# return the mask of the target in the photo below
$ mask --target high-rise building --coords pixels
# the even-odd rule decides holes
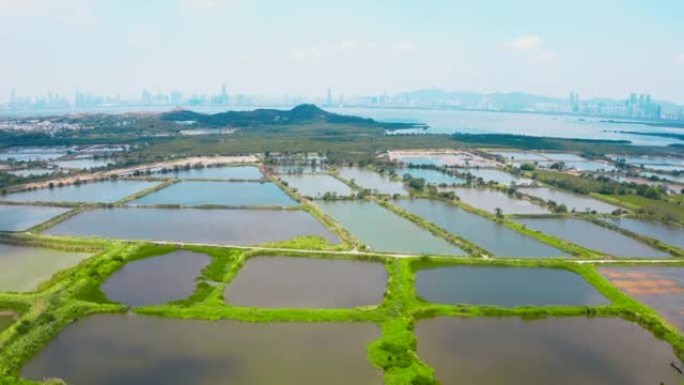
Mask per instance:
[[[228,100],[229,102],[228,96],[227,89],[225,81],[222,85],[221,90],[220,104],[223,105],[228,105]]]
[[[332,98],[332,92],[331,88],[328,88],[327,91],[326,105],[328,106],[332,106],[333,103]]]
[[[10,107],[15,107],[16,105],[16,93],[14,88],[11,88],[10,93]]]

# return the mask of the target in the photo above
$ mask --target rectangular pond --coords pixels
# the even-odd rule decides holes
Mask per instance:
[[[434,201],[422,199],[406,200],[401,199],[392,203],[414,214],[422,217],[442,228],[452,233],[468,240],[488,250],[496,256],[522,258],[535,258],[559,256],[567,256],[567,254],[535,239],[521,234],[498,223],[474,214],[469,213],[457,207],[441,201]]]
[[[506,161],[517,162],[528,162],[545,161],[549,161],[550,159],[545,157],[541,154],[537,153],[524,152],[506,151],[493,151],[492,154],[498,155],[506,159]]]
[[[465,183],[465,179],[461,177],[453,175],[448,174],[443,172],[431,169],[409,168],[403,169],[397,169],[397,174],[402,177],[405,174],[410,174],[414,178],[420,178],[424,179],[427,183],[437,185],[445,184],[446,185],[462,184]]]
[[[521,177],[507,172],[496,169],[485,169],[471,168],[469,169],[462,169],[461,172],[465,174],[469,173],[476,178],[481,178],[486,183],[493,181],[499,184],[508,185],[515,183],[515,185],[529,185],[535,182],[530,179]]]
[[[651,307],[660,313],[673,325],[684,331],[684,267],[608,267],[599,269],[600,273],[628,295]]]
[[[393,194],[407,195],[408,191],[403,183],[391,181],[388,177],[371,170],[355,167],[342,167],[338,169],[340,177],[353,182],[357,185],[363,188],[368,189],[378,194],[395,195]]]
[[[438,254],[442,255],[453,254],[460,255],[465,254],[461,249],[441,238],[436,237],[426,230],[376,204],[363,201],[321,201],[317,203],[319,207],[354,235],[362,242],[374,250],[421,254]]]
[[[472,266],[449,266],[420,270],[416,272],[416,294],[431,303],[455,305],[459,304],[499,306],[503,307],[564,305],[569,306],[592,306],[609,304],[609,301],[579,275],[573,272],[560,269]]]
[[[4,161],[13,160],[19,162],[40,161],[44,161],[56,159],[65,156],[68,152],[63,148],[25,148],[23,149],[13,150],[0,152],[0,161]]]
[[[501,209],[503,214],[545,214],[550,212],[546,208],[535,204],[529,201],[515,198],[497,190],[482,188],[455,188],[451,189],[445,189],[442,191],[452,191],[464,202],[477,208],[487,211],[491,213],[495,213],[497,208]]]
[[[101,289],[111,301],[124,303],[133,306],[141,306],[167,303],[168,302],[187,298],[194,292],[196,285],[196,279],[204,268],[212,261],[208,255],[181,250],[167,254],[130,262],[117,271],[103,284]]]
[[[319,165],[280,165],[276,166],[273,166],[273,173],[278,174],[313,174],[326,172],[325,168]]]
[[[155,175],[179,179],[201,179],[242,180],[258,180],[264,178],[261,172],[256,166],[229,166],[225,167],[212,167],[185,169],[181,170],[164,172],[163,171]]]
[[[646,236],[677,247],[684,248],[684,228],[675,224],[668,224],[660,222],[655,222],[630,218],[621,218],[619,219],[607,218],[603,220],[632,232]]]
[[[535,187],[533,188],[526,188],[518,190],[522,193],[542,199],[546,201],[553,201],[560,205],[561,204],[566,205],[568,211],[582,212],[591,211],[595,211],[599,213],[610,213],[620,208],[618,207],[590,197],[546,187]]]
[[[292,174],[290,175],[281,175],[280,179],[287,183],[291,187],[296,189],[298,194],[305,197],[316,198],[320,198],[327,194],[343,197],[355,195],[354,191],[348,186],[332,176],[323,174]]]
[[[65,213],[70,210],[69,208],[52,207],[30,206],[20,205],[0,205],[0,231],[24,231]]]
[[[10,171],[10,173],[21,177],[44,176],[51,174],[55,172],[56,171],[52,169],[40,168],[32,168],[30,169],[25,169]]]
[[[119,315],[95,315],[69,325],[21,370],[21,376],[28,379],[60,378],[71,384],[143,385],[156,384],[195,385],[291,385],[314,384],[338,385],[361,384],[382,384],[382,372],[374,368],[367,358],[367,345],[380,336],[376,325],[364,323],[243,323],[225,320],[207,321]]]
[[[52,275],[61,270],[73,267],[91,255],[86,253],[75,253],[52,249],[9,245],[0,243],[0,292],[27,292],[37,290],[40,283],[48,280]]]
[[[418,355],[430,366],[434,368],[437,379],[444,385],[476,384],[481,385],[634,385],[655,384],[678,385],[683,377],[669,364],[682,365],[670,346],[636,324],[617,318],[552,318],[535,321],[528,321],[515,318],[454,318],[433,319],[417,322]]]
[[[85,158],[81,159],[76,159],[59,161],[51,162],[60,168],[65,169],[73,169],[77,170],[84,169],[91,169],[98,168],[107,167],[116,163],[115,159],[102,159]]]
[[[312,235],[322,237],[332,243],[339,243],[337,237],[328,230],[319,222],[305,211],[293,210],[253,210],[231,209],[167,209],[145,208],[90,209],[47,230],[46,234],[57,235],[88,236],[133,240],[149,240],[194,243],[250,245],[288,240],[298,236]]]
[[[183,181],[154,192],[132,202],[133,205],[175,205],[194,206],[211,205],[234,206],[291,206],[299,204],[281,190],[276,184],[268,182],[222,182],[200,181]]]
[[[92,202],[113,203],[133,194],[158,185],[159,183],[153,182],[130,180],[108,180],[108,181],[66,185],[62,187],[47,188],[13,193],[0,198],[7,201],[22,202]]]
[[[384,264],[349,260],[321,259],[298,257],[263,257],[250,258],[227,287],[225,293],[226,301],[232,305],[256,307],[281,308],[350,308],[360,306],[378,305],[382,302],[387,282],[387,273]]]
[[[622,257],[649,258],[667,258],[668,254],[620,233],[581,219],[571,218],[521,218],[516,221],[533,229],[600,252]]]

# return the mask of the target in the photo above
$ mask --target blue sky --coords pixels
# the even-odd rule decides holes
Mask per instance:
[[[21,95],[55,92],[72,94],[75,86],[91,92],[138,96],[142,88],[167,90],[178,89],[188,93],[216,93],[224,80],[232,93],[324,95],[326,87],[347,95],[390,93],[426,87],[489,92],[523,91],[563,97],[572,89],[585,97],[598,96],[621,97],[630,92],[652,93],[656,98],[684,102],[684,0],[577,0],[569,2],[525,0],[512,1],[372,0],[321,1],[199,0],[0,0],[0,101],[7,99],[11,86]]]

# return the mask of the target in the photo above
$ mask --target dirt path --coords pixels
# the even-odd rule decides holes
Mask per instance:
[[[194,166],[200,165],[209,166],[229,164],[254,163],[258,161],[257,155],[249,155],[247,156],[201,156],[184,158],[170,161],[139,165],[123,168],[78,175],[25,184],[17,187],[19,190],[48,187],[50,183],[57,185],[61,183],[64,185],[74,184],[77,180],[84,182],[110,177],[114,175],[122,175],[137,171],[141,171],[153,168],[172,168],[175,166],[184,166],[187,164]]]

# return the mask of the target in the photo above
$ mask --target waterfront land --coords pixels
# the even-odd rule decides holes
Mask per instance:
[[[154,116],[60,117],[93,129],[54,135],[6,133],[2,152],[20,154],[19,145],[51,152],[55,146],[71,146],[66,158],[82,156],[90,146],[127,146],[124,151],[106,155],[111,165],[48,175],[3,179],[0,210],[62,208],[60,212],[16,229],[0,219],[0,246],[39,250],[52,249],[81,256],[44,275],[39,260],[23,264],[0,253],[0,268],[43,277],[37,287],[0,292],[0,384],[75,383],[106,377],[115,384],[167,381],[172,372],[185,383],[216,384],[242,370],[245,379],[231,378],[232,383],[268,384],[268,373],[279,373],[284,383],[320,383],[451,384],[455,380],[437,356],[452,353],[455,361],[466,362],[462,353],[435,343],[455,333],[465,338],[474,326],[499,330],[495,321],[525,338],[501,335],[500,345],[469,340],[473,353],[495,348],[501,369],[516,364],[516,352],[524,354],[528,384],[564,383],[640,384],[644,381],[674,385],[684,382],[684,334],[673,314],[684,314],[681,280],[642,278],[639,268],[684,269],[682,192],[639,177],[642,168],[619,159],[625,156],[663,157],[676,166],[683,156],[679,146],[643,147],[620,142],[497,135],[397,135],[393,132],[412,126],[330,114],[308,105],[291,111],[205,115],[178,111]],[[277,365],[278,359],[261,359],[255,368],[244,364],[257,347],[271,344],[292,344],[306,360],[288,360],[289,370]],[[560,378],[528,344],[556,347],[552,358],[575,376]],[[612,166],[613,170],[583,171],[567,166],[578,158]],[[232,128],[231,133],[187,137],[176,132],[188,129]],[[573,342],[555,338],[565,330],[595,335],[594,341]],[[473,382],[497,383],[474,365],[463,364]],[[49,165],[49,161],[6,161],[7,170]],[[237,342],[231,358],[215,347],[223,337]],[[138,183],[136,191],[108,200],[122,183]],[[590,372],[579,358],[593,349],[592,358],[602,369]],[[637,297],[638,295],[665,296],[656,309]],[[605,268],[623,270],[629,281],[603,273]],[[108,327],[135,338],[120,338],[97,330]],[[475,176],[478,170],[490,170],[499,181]],[[329,337],[325,328],[336,328],[346,339]],[[72,192],[87,185],[98,192],[85,195]],[[172,356],[164,340],[177,339]],[[527,320],[524,332],[510,321]],[[112,129],[125,120],[131,129]],[[330,341],[321,348],[310,339]],[[530,189],[544,189],[546,195],[534,194]],[[263,327],[257,334],[249,325]]]

